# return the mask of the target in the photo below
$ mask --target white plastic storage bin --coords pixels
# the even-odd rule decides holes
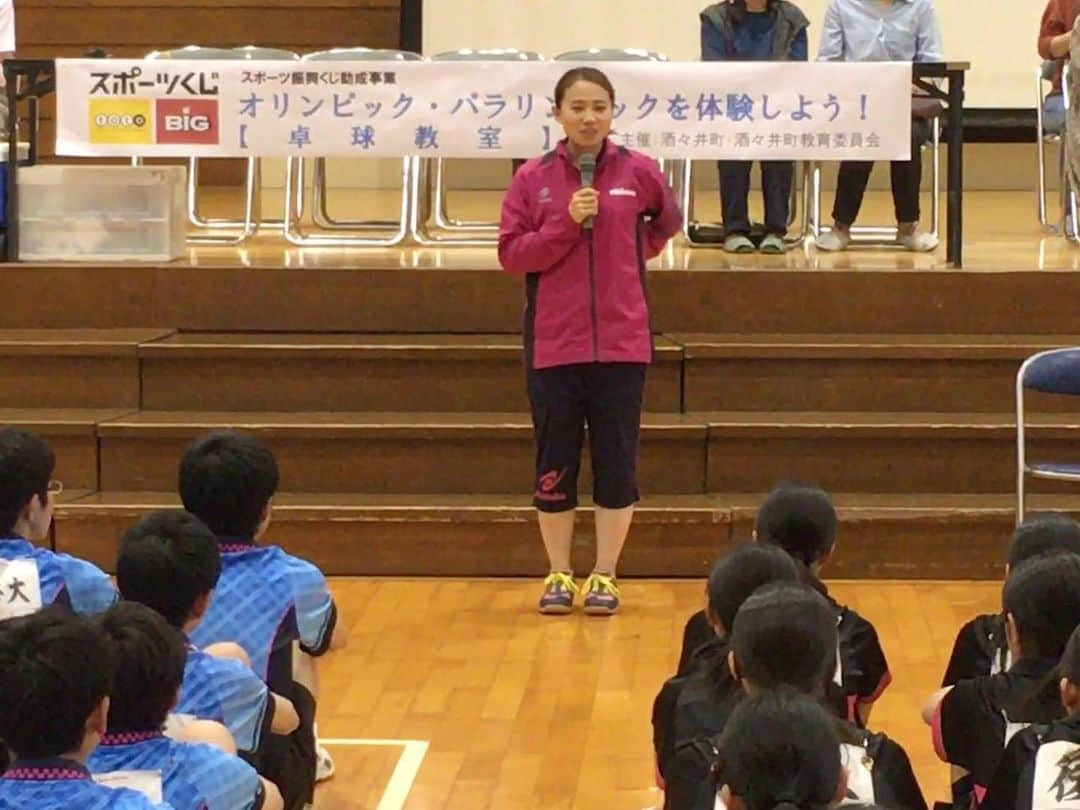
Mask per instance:
[[[120,166],[38,165],[18,169],[19,261],[63,260],[78,261],[140,260],[151,261],[169,261],[179,257],[184,249],[186,230],[185,196],[186,168],[182,166]]]

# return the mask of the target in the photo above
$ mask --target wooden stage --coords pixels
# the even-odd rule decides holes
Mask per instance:
[[[121,528],[151,507],[173,505],[176,463],[186,443],[213,427],[238,426],[261,432],[279,455],[283,478],[276,509],[278,539],[337,575],[536,575],[545,567],[530,508],[532,441],[521,370],[522,282],[499,271],[494,250],[285,250],[269,235],[242,249],[192,248],[188,260],[167,265],[2,265],[0,275],[10,302],[0,332],[0,418],[47,434],[56,447],[67,496],[58,515],[55,544],[108,566]],[[837,577],[994,578],[1014,516],[1013,377],[1022,358],[1039,349],[1080,343],[1080,275],[1069,269],[1079,253],[1059,240],[1040,240],[1027,195],[972,193],[969,202],[969,266],[963,271],[942,269],[943,258],[877,250],[822,257],[810,249],[772,260],[757,255],[732,261],[719,250],[672,247],[649,277],[658,358],[650,373],[641,449],[642,502],[622,571],[631,576],[698,576],[719,548],[748,535],[759,496],[780,479],[812,479],[837,494],[845,539],[832,573]],[[1080,456],[1080,430],[1072,403],[1041,399],[1032,436],[1036,453]],[[1080,509],[1080,494],[1050,483],[1036,487],[1035,507]],[[498,199],[479,193],[466,197],[479,217]],[[355,196],[357,213],[372,214],[383,196]],[[870,194],[867,216],[884,216],[888,195]],[[588,514],[584,515],[578,565],[588,568]]]

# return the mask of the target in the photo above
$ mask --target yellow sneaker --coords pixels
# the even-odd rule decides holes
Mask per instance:
[[[610,615],[616,613],[619,608],[619,590],[614,577],[594,572],[586,581],[583,588],[586,593],[584,601],[584,612],[589,615]]]
[[[539,601],[539,612],[548,615],[562,615],[570,613],[573,608],[574,597],[579,590],[573,578],[572,572],[553,572],[544,579],[544,590]]]

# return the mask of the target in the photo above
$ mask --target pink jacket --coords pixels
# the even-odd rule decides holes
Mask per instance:
[[[503,201],[499,241],[499,256],[503,269],[512,274],[526,274],[526,302],[524,332],[526,355],[532,369],[589,362],[651,362],[652,348],[645,275],[645,261],[659,254],[668,239],[680,229],[683,217],[653,158],[606,141],[598,156],[594,185],[601,194],[599,212],[591,231],[574,222],[567,211],[572,194],[581,186],[580,174],[563,141],[556,149],[523,165],[517,172]]]

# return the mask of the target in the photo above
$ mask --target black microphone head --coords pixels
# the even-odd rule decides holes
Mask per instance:
[[[590,153],[583,153],[578,160],[578,166],[580,171],[582,184],[584,186],[592,186],[596,168],[596,156]]]

